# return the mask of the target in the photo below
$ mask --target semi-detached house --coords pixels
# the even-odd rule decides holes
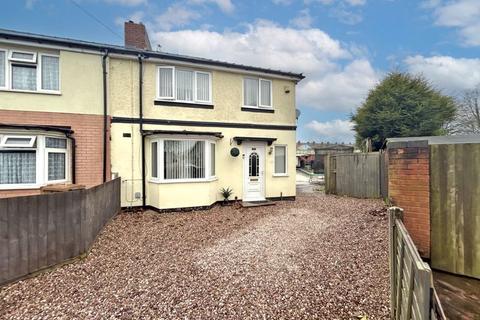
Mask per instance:
[[[0,29],[0,197],[36,194],[43,185],[58,183],[74,183],[92,186],[117,176],[122,178],[122,206],[143,206],[161,209],[186,208],[208,206],[222,199],[219,189],[229,187],[234,190],[233,198],[241,200],[290,199],[295,197],[295,165],[296,125],[295,86],[304,76],[299,74],[166,53],[151,50],[145,27],[141,24],[125,22],[125,46],[108,45]]]

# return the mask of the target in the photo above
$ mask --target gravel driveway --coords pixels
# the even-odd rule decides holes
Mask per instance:
[[[0,292],[0,318],[17,319],[41,318],[98,319],[102,318],[211,319],[353,319],[367,314],[368,319],[388,319],[389,289],[387,219],[382,210],[382,201],[343,198],[318,194],[298,195],[296,202],[280,202],[273,206],[243,209],[232,207],[216,207],[210,210],[186,213],[157,214],[152,212],[118,215],[106,228],[94,245],[90,255],[84,260],[58,268],[51,272],[2,288]]]

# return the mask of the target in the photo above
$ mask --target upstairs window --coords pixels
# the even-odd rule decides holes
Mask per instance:
[[[6,55],[6,51],[2,50],[0,50],[0,88],[5,88],[6,86],[6,60],[7,62]]]
[[[244,107],[259,108],[257,107],[266,108],[272,108],[272,81],[270,80],[254,78],[245,77],[243,83],[243,101]]]
[[[30,52],[0,49],[0,88],[7,90],[33,91],[58,93],[60,89],[59,74],[59,57],[54,55],[44,54],[38,54],[35,52]]]
[[[207,72],[193,70],[175,67],[165,66],[158,67],[157,80],[157,98],[160,100],[168,100],[191,103],[211,103],[211,74]]]

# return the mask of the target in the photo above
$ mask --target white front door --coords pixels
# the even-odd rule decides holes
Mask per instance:
[[[244,142],[244,192],[243,201],[258,201],[265,200],[264,187],[264,177],[265,155],[265,143],[252,143]]]

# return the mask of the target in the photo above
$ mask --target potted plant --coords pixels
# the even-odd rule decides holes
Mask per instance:
[[[232,189],[229,187],[225,188],[222,188],[220,191],[224,199],[222,203],[223,206],[227,205],[229,200],[229,198],[233,193],[233,189]]]

